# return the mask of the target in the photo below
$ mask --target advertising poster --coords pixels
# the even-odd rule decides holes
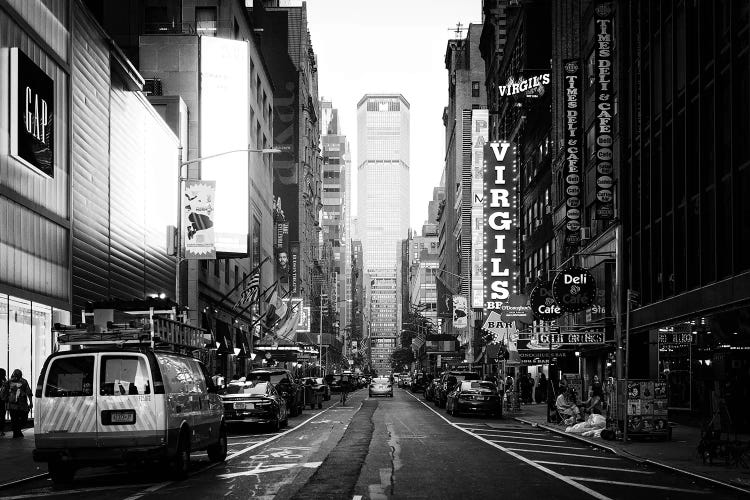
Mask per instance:
[[[614,158],[614,77],[613,73],[614,21],[612,6],[609,2],[601,2],[596,5],[595,10],[595,75],[595,105],[596,109],[595,134],[596,196],[596,205],[595,218],[599,220],[612,220],[614,216],[613,166]]]
[[[465,329],[468,324],[468,318],[467,301],[465,297],[461,295],[455,295],[453,298],[453,325],[454,329]]]
[[[564,144],[565,154],[563,168],[564,195],[565,205],[565,231],[564,244],[569,247],[577,247],[580,243],[580,239],[582,196],[582,184],[584,168],[583,139],[583,126],[581,84],[581,65],[579,59],[568,59],[563,62],[563,85],[565,109],[564,118]]]
[[[216,260],[216,252],[214,230],[215,181],[187,180],[184,188],[182,204],[183,208],[183,226],[182,230],[185,249],[185,259],[196,260]]]
[[[205,36],[200,38],[201,61],[200,76],[200,114],[201,118],[200,137],[201,156],[223,155],[201,161],[201,179],[215,181],[217,197],[214,218],[216,252],[234,255],[248,255],[249,202],[248,193],[248,151],[249,136],[248,67],[248,42]],[[222,154],[230,151],[235,151],[229,154]]]
[[[471,136],[472,144],[471,185],[471,290],[471,308],[482,308],[484,299],[484,208],[483,204],[484,184],[484,146],[488,139],[489,111],[485,110],[472,110],[472,125]]]
[[[490,142],[485,145],[484,154],[484,192],[483,196],[485,221],[484,230],[486,245],[484,252],[484,308],[488,310],[500,309],[502,305],[516,290],[518,267],[514,255],[518,230],[517,197],[517,166],[515,146],[507,142]]]

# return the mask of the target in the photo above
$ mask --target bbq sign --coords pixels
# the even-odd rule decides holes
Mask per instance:
[[[564,127],[565,134],[564,145],[565,154],[563,167],[565,210],[565,233],[564,244],[569,247],[574,247],[580,244],[582,180],[583,165],[582,142],[582,112],[581,87],[581,69],[580,62],[576,59],[564,60],[563,84],[565,109],[564,118],[565,122]]]
[[[515,280],[517,275],[515,258],[516,236],[518,226],[516,192],[517,175],[516,154],[515,146],[507,142],[491,142],[484,145],[484,240],[484,305],[485,309],[499,309],[515,290]]]
[[[558,273],[552,284],[552,291],[555,300],[563,312],[577,312],[590,308],[594,303],[596,295],[596,283],[594,278],[588,270],[580,267],[572,267]]]
[[[599,220],[610,220],[614,218],[613,172],[614,152],[613,148],[614,126],[614,114],[613,57],[612,53],[614,44],[613,35],[614,24],[612,6],[608,3],[599,3],[595,9],[595,76],[595,143],[594,147],[596,171],[596,204],[595,217]]]
[[[49,177],[54,177],[54,81],[27,56],[17,48],[11,48],[10,53],[11,72],[10,93],[10,154],[27,166]]]

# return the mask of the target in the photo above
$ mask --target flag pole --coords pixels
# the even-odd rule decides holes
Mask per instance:
[[[259,272],[262,265],[270,259],[270,257],[265,257],[253,270],[235,285],[230,291],[225,294],[219,299],[216,302],[217,305],[221,305],[225,300],[241,286],[243,286],[246,280],[257,272]]]

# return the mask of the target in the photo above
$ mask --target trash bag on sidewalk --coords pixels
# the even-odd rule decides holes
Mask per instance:
[[[606,425],[606,419],[604,416],[596,414],[592,414],[585,421],[566,428],[566,433],[572,433],[586,435],[585,433],[592,431],[599,431],[595,437],[600,437],[601,431]]]
[[[587,437],[600,438],[602,433],[603,429],[593,429],[582,433],[582,437]]]

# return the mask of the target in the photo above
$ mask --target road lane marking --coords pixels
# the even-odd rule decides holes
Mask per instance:
[[[567,449],[576,449],[583,450],[586,448],[580,448],[568,446],[558,445],[541,444],[533,443],[528,443],[512,441],[501,440],[495,439],[490,439],[492,442],[509,444],[514,445],[519,445],[536,446],[556,448]]]
[[[596,491],[567,477],[524,457],[508,448],[506,448],[455,424],[434,410],[422,401],[410,394],[413,398],[444,421],[453,427],[497,449],[559,480],[599,500],[612,500],[611,498]]]
[[[53,496],[60,496],[84,493],[88,493],[121,489],[125,487],[121,485],[116,486],[106,486],[100,487],[82,488],[58,491],[54,490],[46,491],[43,493],[38,492],[33,494],[26,494],[0,497],[3,500],[20,500],[32,498],[38,498],[42,496],[46,497]],[[144,485],[134,485],[131,487],[139,487]]]
[[[291,469],[296,467],[309,468],[318,468],[323,462],[307,462],[305,463],[300,463],[278,464],[266,466],[260,465],[256,465],[251,469],[243,471],[218,475],[217,477],[223,479],[231,479],[244,476],[256,475],[269,472],[274,472]]]
[[[624,472],[628,472],[642,474],[656,474],[652,471],[643,471],[632,469],[621,468],[613,467],[599,466],[584,464],[575,464],[567,462],[541,461],[536,461],[536,463],[551,465],[555,465],[573,467],[580,467],[590,469],[598,469],[610,471]]]
[[[535,432],[537,433],[529,432],[524,432],[508,430],[496,429],[468,429],[477,432],[504,433],[535,436],[544,436],[546,433]],[[553,435],[549,435],[548,438],[558,440],[564,440],[564,438],[557,436]]]
[[[536,453],[554,454],[556,455],[573,456],[583,458],[588,458],[600,460],[622,460],[618,457],[616,458],[610,457],[604,457],[596,455],[586,455],[571,453],[555,452],[551,451],[539,450],[526,449],[516,448],[508,448],[509,450],[514,451]]]
[[[275,440],[301,428],[309,422],[335,407],[339,403],[335,403],[324,410],[319,411],[301,423],[281,433],[272,436],[246,448],[227,456],[224,462],[215,463],[189,474],[188,477],[192,477],[196,475],[207,471],[221,464],[247,453],[252,450]],[[167,481],[169,482],[160,483],[126,498],[125,500],[138,500],[144,496],[154,492],[166,486],[176,483],[178,481]]]
[[[478,432],[474,432],[474,434],[489,437],[495,437],[499,438],[503,437],[517,439],[527,441],[531,441],[554,442],[563,442],[565,441],[552,440],[540,438],[532,438],[519,436],[515,436],[511,435],[505,436],[497,434],[486,434]],[[531,444],[533,443],[528,443]]]
[[[602,479],[598,479],[579,477],[574,477],[568,476],[568,478],[577,481],[604,483],[621,486],[626,486],[647,488],[694,494],[707,494],[707,491],[683,489],[684,488],[677,488],[669,486],[653,485],[649,484],[625,482]]]

